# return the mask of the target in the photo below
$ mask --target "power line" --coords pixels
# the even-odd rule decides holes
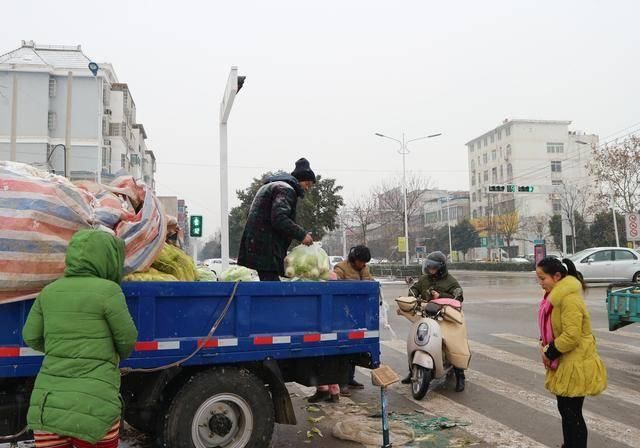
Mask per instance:
[[[392,173],[401,172],[401,170],[366,169],[331,168],[323,167],[314,168],[315,171],[320,171],[329,172],[333,171],[344,172],[361,172],[384,173]],[[167,165],[190,166],[212,168],[219,168],[219,164],[192,163],[182,162],[158,161],[157,164]],[[468,172],[468,170],[452,169],[443,169],[441,170],[407,170],[413,172],[432,173],[436,173],[440,172],[445,173],[449,173]],[[273,170],[273,167],[240,165],[229,165],[230,168],[251,169]]]

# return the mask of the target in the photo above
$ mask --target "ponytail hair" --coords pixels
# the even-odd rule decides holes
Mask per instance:
[[[555,257],[547,256],[540,261],[537,265],[537,267],[547,274],[552,276],[559,272],[562,279],[568,275],[575,277],[581,284],[583,290],[586,290],[586,285],[581,274],[577,270],[573,261],[567,258],[561,260]]]

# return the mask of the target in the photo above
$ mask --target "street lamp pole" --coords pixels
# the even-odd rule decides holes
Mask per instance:
[[[383,137],[397,142],[401,145],[398,151],[402,156],[402,165],[403,175],[402,179],[403,197],[404,232],[405,250],[405,264],[409,266],[409,249],[408,226],[407,194],[406,175],[406,156],[409,152],[407,145],[411,142],[424,139],[436,137],[443,134],[439,133],[413,139],[406,141],[404,132],[402,135],[402,140],[387,136],[380,133],[375,133],[376,136]]]

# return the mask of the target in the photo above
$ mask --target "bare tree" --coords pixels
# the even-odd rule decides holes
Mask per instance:
[[[590,206],[592,194],[591,189],[588,185],[583,185],[563,183],[558,194],[562,211],[563,218],[566,219],[571,229],[572,237],[571,236],[572,246],[572,253],[575,253],[576,245],[576,223],[577,215],[584,217]]]
[[[550,236],[548,224],[550,217],[546,215],[536,215],[538,216],[528,217],[524,223],[522,223],[522,230],[534,235],[534,239],[543,240]]]
[[[370,225],[376,222],[378,215],[378,210],[376,204],[375,195],[371,194],[370,195],[359,198],[352,203],[350,209],[350,217],[355,227],[357,227],[361,243],[365,245],[367,244],[367,231]]]
[[[402,178],[397,178],[391,181],[384,181],[374,188],[374,193],[377,200],[377,207],[381,214],[387,217],[387,221],[392,220],[397,221],[402,223],[404,219],[404,198],[403,193]],[[421,200],[427,190],[431,188],[431,179],[411,173],[407,175],[406,183],[407,187],[407,217],[408,219],[415,215],[421,208]]]
[[[589,166],[591,174],[595,176],[600,191],[598,198],[601,206],[609,207],[611,195],[616,207],[626,213],[637,212],[640,206],[640,137],[632,136],[620,143],[615,143],[593,151],[593,158]]]
[[[404,226],[404,199],[402,178],[398,177],[390,181],[383,181],[375,187],[373,191],[375,196],[377,212],[376,221],[384,227],[389,240],[386,242],[389,247],[397,246],[397,237],[402,234]],[[423,208],[423,204],[426,192],[430,189],[431,183],[430,178],[421,176],[411,173],[407,173],[406,181],[407,191],[406,197],[407,201],[407,222],[412,223],[412,217],[417,215]],[[411,246],[411,240],[406,243]],[[407,250],[412,251],[411,247]]]

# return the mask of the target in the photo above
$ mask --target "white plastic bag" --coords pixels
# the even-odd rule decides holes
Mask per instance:
[[[328,280],[330,277],[330,264],[328,254],[316,243],[310,246],[300,245],[296,247],[289,253],[285,259],[285,275],[289,278],[298,278],[310,280]]]

